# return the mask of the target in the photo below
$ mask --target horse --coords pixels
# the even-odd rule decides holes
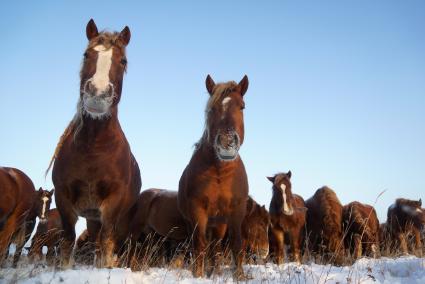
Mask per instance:
[[[166,260],[171,260],[174,256],[178,256],[179,250],[189,242],[190,236],[190,232],[185,220],[181,214],[177,205],[177,192],[163,189],[151,188],[140,193],[136,207],[137,207],[130,224],[131,247],[128,259],[128,265],[134,270],[138,270],[141,268],[139,259],[139,255],[143,256],[147,262],[155,260],[160,256],[165,256]],[[149,251],[152,247],[156,247],[158,250],[153,260]],[[137,246],[141,246],[141,250],[136,250]]]
[[[268,255],[269,251],[269,242],[268,233],[271,223],[269,212],[267,212],[264,205],[260,206],[250,195],[248,198],[246,205],[246,214],[244,218],[241,226],[242,242],[242,250],[248,254],[249,258],[256,260],[260,260],[264,261]]]
[[[48,248],[46,256],[47,263],[53,264],[55,259],[58,254],[59,245],[62,239],[62,225],[60,216],[58,210],[55,208],[47,211],[47,222],[40,222],[37,227],[36,232],[32,239],[31,244],[28,255],[32,260],[37,259],[41,259],[42,253],[42,249],[45,245]]]
[[[68,268],[71,264],[72,248],[76,237],[75,230],[75,225],[79,216],[86,218],[88,230],[91,236],[96,236],[96,267],[111,267],[115,264],[114,259],[114,253],[128,234],[129,212],[136,200],[141,187],[141,180],[139,167],[118,120],[118,106],[121,97],[123,78],[127,66],[126,47],[130,40],[130,30],[127,26],[120,32],[99,32],[95,23],[92,19],[87,23],[86,34],[89,41],[86,49],[80,74],[80,94],[77,106],[77,112],[61,137],[46,173],[53,164],[52,179],[56,189],[55,201],[61,217],[64,233],[64,239],[60,247],[61,257],[61,268]]]
[[[307,209],[307,233],[309,249],[312,252],[323,256],[323,260],[332,262],[336,265],[343,265],[344,249],[344,236],[342,228],[342,211],[343,207],[337,196],[333,190],[326,186],[324,186],[316,191],[314,195],[305,202]]]
[[[422,252],[423,244],[421,240],[421,232],[425,226],[425,210],[421,208],[422,204],[421,198],[417,201],[402,198],[398,198],[388,209],[387,214],[387,229],[392,238],[399,247],[403,255],[404,254],[408,254],[408,242],[407,238],[411,236],[413,237],[412,248],[413,252],[418,256],[422,256]]]
[[[372,206],[355,201],[348,204],[343,207],[343,228],[345,236],[345,245],[350,251],[354,257],[356,259],[360,258],[363,254],[371,256],[375,258],[378,257],[380,242],[379,236],[380,234],[380,224],[375,210]]]
[[[244,165],[239,154],[239,150],[244,141],[244,134],[243,111],[245,105],[243,97],[248,89],[248,78],[246,74],[239,83],[232,81],[225,83],[216,84],[209,74],[206,79],[206,87],[210,96],[206,108],[206,117],[204,133],[195,147],[194,152],[179,181],[178,198],[178,207],[184,218],[188,223],[193,234],[193,254],[195,258],[193,274],[196,278],[204,276],[204,267],[207,244],[207,229],[209,224],[215,224],[215,239],[219,244],[229,228],[230,245],[236,266],[234,273],[235,278],[241,279],[245,277],[242,266],[244,255],[242,248],[241,227],[245,214],[248,195],[248,180]]]
[[[288,173],[279,173],[271,177],[266,177],[273,185],[273,195],[270,204],[269,212],[270,212],[272,228],[271,227],[273,249],[275,253],[275,259],[278,264],[282,264],[284,259],[284,248],[286,236],[288,237],[294,261],[300,263],[301,261],[301,250],[303,239],[303,235],[306,222],[306,210],[304,199],[300,196],[292,193],[292,189],[291,178],[292,174],[290,170]]]
[[[47,221],[46,211],[49,210],[54,190],[47,191],[40,188],[36,191],[33,183],[27,175],[18,169],[7,167],[0,167],[0,187],[2,191],[0,195],[0,264],[1,266],[7,257],[10,244],[15,242],[16,248],[13,260],[13,267],[17,266],[23,247],[28,240],[35,226],[36,221],[36,217],[39,217],[40,222],[43,223]]]

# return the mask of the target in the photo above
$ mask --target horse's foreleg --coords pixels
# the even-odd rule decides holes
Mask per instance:
[[[234,275],[237,280],[241,280],[245,278],[245,276],[242,265],[246,253],[242,249],[242,241],[241,226],[243,218],[243,214],[242,216],[232,216],[230,219],[229,227],[230,245],[235,263],[236,267],[235,270]]]
[[[61,268],[69,268],[71,261],[71,256],[76,236],[75,229],[75,225],[78,219],[78,217],[72,209],[73,207],[72,203],[64,196],[60,194],[55,194],[56,205],[61,217],[61,219],[63,230],[63,239],[60,245],[61,263]],[[59,192],[58,188],[56,186],[56,192]]]
[[[222,260],[223,250],[223,246],[222,242],[224,238],[227,228],[227,224],[219,224],[214,228],[213,229],[213,242],[210,244],[212,245],[211,252],[211,265],[209,273],[210,275],[214,270],[217,274],[221,274],[221,270],[220,267]]]
[[[9,250],[9,246],[17,224],[17,218],[13,215],[6,220],[6,221],[0,233],[0,266],[2,266],[8,255]]]
[[[207,246],[206,231],[208,219],[206,212],[197,211],[192,215],[194,219],[192,224],[192,228],[194,228],[193,237],[193,242],[194,262],[193,273],[194,277],[204,277],[204,269],[205,257]]]
[[[301,262],[301,254],[300,250],[301,244],[301,229],[297,230],[294,230],[294,232],[291,236],[291,240],[292,244],[291,243],[293,256],[294,257],[294,261],[298,263],[299,265]]]
[[[275,256],[277,265],[278,264],[279,265],[283,263],[284,259],[284,234],[283,230],[277,227],[273,227],[272,230],[272,236],[274,240],[274,244],[276,247]]]

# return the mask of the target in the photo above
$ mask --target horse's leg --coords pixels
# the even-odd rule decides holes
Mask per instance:
[[[85,249],[81,252],[79,252],[84,254],[79,256],[86,261],[83,261],[87,264],[89,263],[94,264],[96,254],[100,257],[100,254],[101,248],[98,244],[98,240],[102,224],[97,220],[86,219],[87,228],[88,236],[86,241],[84,245],[83,246]],[[94,249],[95,250],[90,250],[91,246],[87,245],[90,243],[95,244]]]
[[[245,276],[242,265],[246,253],[242,249],[242,241],[241,226],[244,216],[240,214],[236,214],[230,217],[229,227],[230,245],[235,263],[236,267],[235,270],[234,275],[236,279],[241,280],[245,278]]]
[[[414,234],[414,238],[413,251],[416,256],[421,257],[422,257],[422,247],[421,236],[420,232],[417,228],[413,227],[412,229]]]
[[[354,259],[358,259],[361,258],[362,254],[362,247],[361,236],[359,234],[355,234],[353,235],[354,243]]]
[[[299,264],[301,263],[301,256],[300,249],[301,243],[300,243],[301,238],[300,233],[301,235],[301,230],[302,228],[294,230],[292,230],[291,239],[290,238],[292,250],[294,261]]]
[[[13,235],[15,230],[16,230],[17,221],[16,214],[12,214],[6,221],[0,233],[0,266],[2,266],[8,255],[9,251],[9,246]]]
[[[208,217],[205,211],[199,209],[191,215],[193,219],[192,228],[194,228],[193,237],[193,250],[194,260],[193,275],[196,277],[204,277],[204,269],[205,257],[207,246],[206,232]]]
[[[100,256],[98,253],[99,258],[96,262],[97,267],[104,267],[111,268],[115,266],[114,255],[117,240],[116,237],[115,227],[119,225],[117,221],[121,219],[119,217],[120,213],[120,205],[117,198],[116,194],[110,196],[102,202],[102,205],[100,209],[101,215],[101,221],[102,225],[100,230],[98,236],[97,246],[100,247]],[[111,205],[113,204],[117,205],[114,207]]]
[[[60,213],[63,230],[63,239],[60,246],[60,250],[61,258],[60,256],[61,263],[61,267],[65,269],[70,267],[71,263],[71,255],[75,240],[76,236],[75,229],[75,225],[79,217],[72,210],[73,206],[69,199],[65,196],[59,194],[55,194],[55,199],[58,211]],[[61,191],[65,191],[67,188],[61,188]],[[58,188],[56,192],[59,192]]]
[[[227,228],[227,224],[217,224],[213,229],[213,240],[211,250],[212,257],[211,258],[211,265],[210,269],[209,274],[212,274],[214,272],[220,275],[221,273],[220,265],[222,264],[223,249],[222,244],[223,246],[222,241],[225,235]]]
[[[25,224],[23,224],[18,230],[16,233],[15,238],[16,249],[14,254],[13,263],[12,265],[15,269],[17,266],[17,264],[20,258],[22,250],[24,246],[25,242]]]
[[[278,264],[279,265],[283,263],[284,259],[284,253],[285,255],[284,248],[284,233],[282,229],[277,227],[273,227],[272,230],[272,236],[274,239],[274,243],[276,247],[275,256],[277,265]]]
[[[397,236],[400,246],[401,251],[403,255],[407,255],[408,253],[407,242],[405,236],[405,234],[401,232],[399,232]]]

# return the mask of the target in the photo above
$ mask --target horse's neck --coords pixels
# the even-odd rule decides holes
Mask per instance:
[[[121,138],[120,136],[122,132],[116,113],[113,113],[110,118],[102,119],[93,119],[87,116],[82,116],[82,124],[81,129],[75,130],[78,131],[76,139],[80,143],[86,144],[89,143],[101,143],[105,142],[108,143],[113,142]],[[106,138],[108,139],[101,139]]]

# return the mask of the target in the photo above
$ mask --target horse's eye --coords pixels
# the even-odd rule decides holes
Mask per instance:
[[[86,51],[83,55],[86,60],[88,56],[88,53]]]
[[[245,105],[242,105],[240,109],[243,110],[245,109]]]
[[[122,58],[120,62],[121,64],[125,66],[127,63],[127,62],[126,58]]]

